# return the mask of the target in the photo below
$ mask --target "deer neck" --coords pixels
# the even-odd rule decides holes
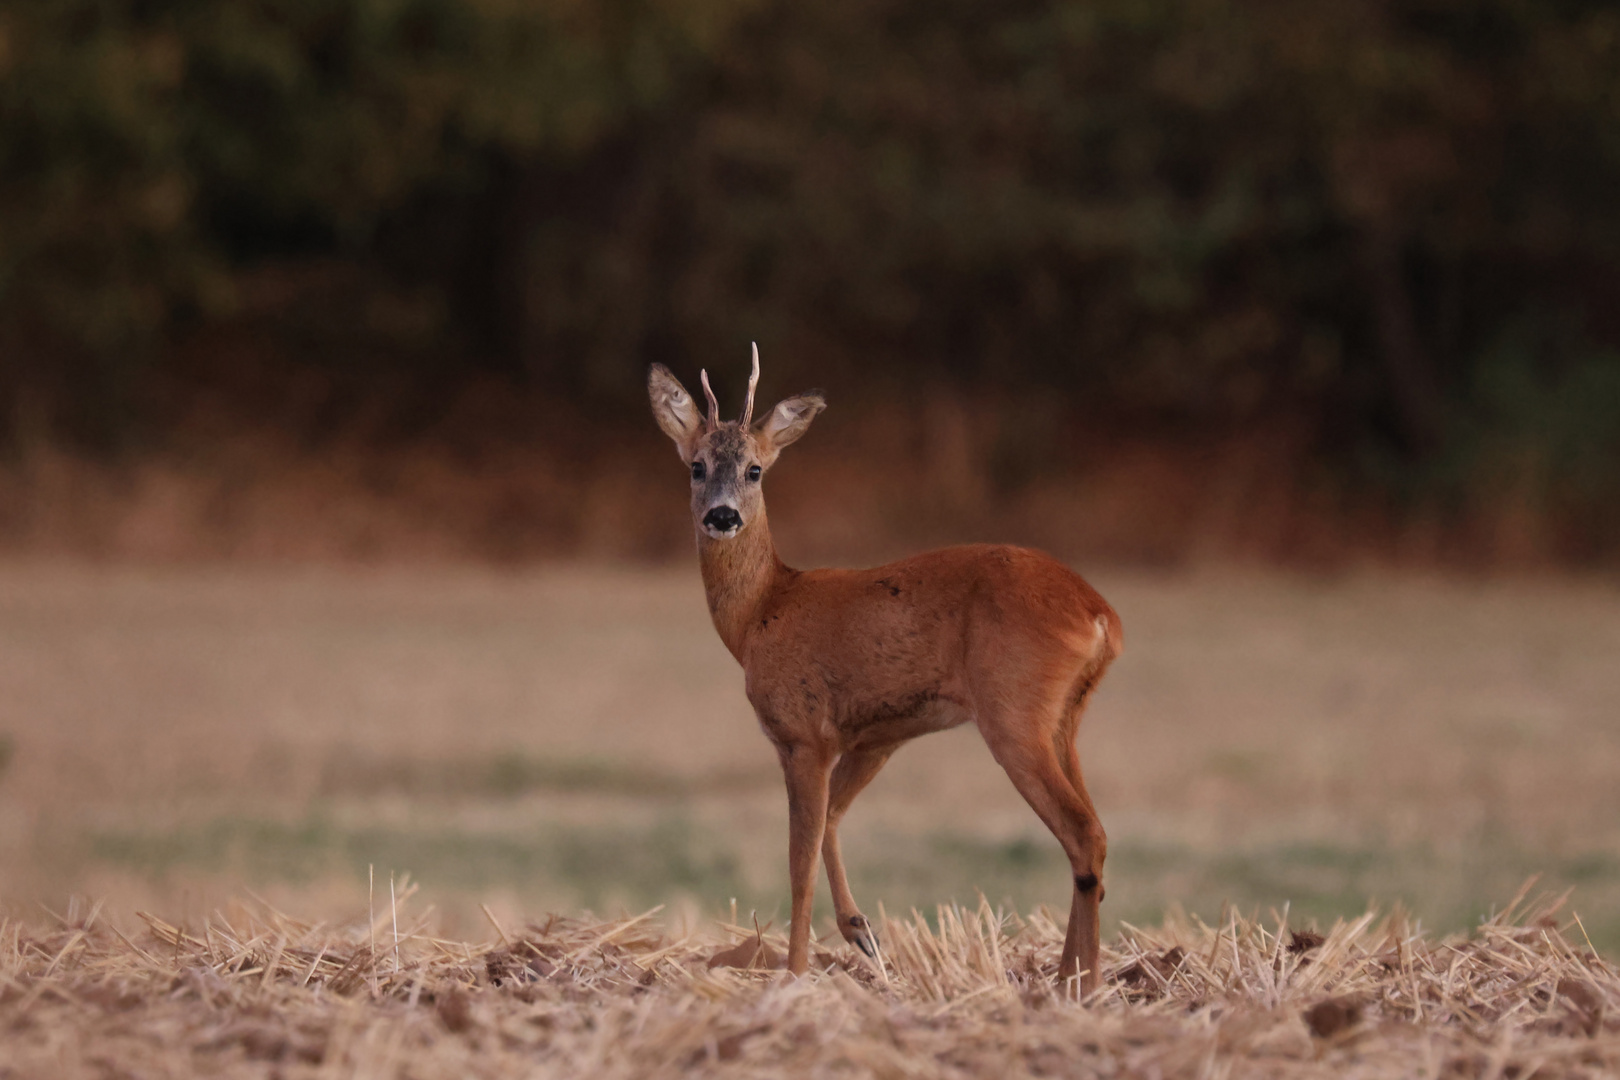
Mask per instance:
[[[761,510],[735,537],[717,541],[698,528],[698,543],[702,578],[712,619],[722,641],[738,661],[743,663],[748,631],[754,624],[757,614],[781,578],[791,572],[777,556],[765,511]]]

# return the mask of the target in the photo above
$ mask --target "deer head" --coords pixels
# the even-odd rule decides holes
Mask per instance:
[[[762,479],[785,447],[800,438],[826,403],[820,393],[813,391],[782,400],[757,422],[752,419],[755,392],[759,376],[759,358],[756,344],[744,410],[738,421],[720,421],[718,407],[705,370],[700,377],[709,405],[706,419],[689,393],[668,369],[657,363],[649,370],[648,387],[654,415],[660,427],[673,441],[691,476],[691,509],[698,528],[715,541],[736,537],[763,513]]]

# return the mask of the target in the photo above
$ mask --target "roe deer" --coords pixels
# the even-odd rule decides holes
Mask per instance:
[[[1097,988],[1105,834],[1083,782],[1074,739],[1087,696],[1122,649],[1122,626],[1113,608],[1079,575],[1043,552],[999,544],[939,549],[872,569],[791,569],[777,558],[760,483],[783,449],[803,436],[826,402],[817,391],[789,397],[754,423],[752,414],[759,369],[756,345],[746,404],[739,421],[722,421],[706,373],[707,418],[668,368],[654,364],[648,375],[653,413],[691,472],[691,506],[708,606],[720,638],[746,672],[746,693],[763,731],[776,747],[785,776],[790,816],[789,856],[792,899],[788,970],[797,975],[807,971],[817,856],[823,851],[839,929],[846,941],[875,957],[877,938],[851,896],[840,854],[837,827],[851,803],[902,742],[972,720],[1019,792],[1060,842],[1072,866],[1074,889],[1059,978],[1078,978],[1082,995]]]

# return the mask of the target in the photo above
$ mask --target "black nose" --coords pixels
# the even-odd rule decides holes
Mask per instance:
[[[710,510],[703,519],[704,525],[717,531],[728,532],[740,528],[742,521],[739,513],[734,509],[728,506],[719,506]]]

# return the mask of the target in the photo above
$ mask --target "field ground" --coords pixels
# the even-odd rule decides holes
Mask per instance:
[[[1002,1071],[1215,1075],[1240,1058],[1261,1071],[1489,1076],[1597,1074],[1620,1066],[1610,1028],[1617,1005],[1611,960],[1620,948],[1620,589],[1600,579],[1462,583],[1423,578],[1093,574],[1124,618],[1128,648],[1097,694],[1080,737],[1082,760],[1111,838],[1107,876],[1110,985],[1098,1010],[1046,1009],[1038,974],[1061,939],[1040,905],[1066,909],[1068,874],[1055,846],[968,729],[906,747],[857,804],[844,831],[854,891],[868,914],[888,913],[892,986],[883,987],[840,945],[828,985],[706,970],[722,921],[780,931],[784,912],[785,806],[773,756],[743,700],[740,674],[713,634],[692,567],[336,570],[146,569],[30,564],[0,567],[0,961],[0,1026],[28,1036],[0,1042],[0,1075],[146,1076],[244,1068],[338,1072],[492,1075],[549,1031],[543,1062],[604,1075],[654,1072],[649,1061],[701,1061],[745,1075],[812,1059],[829,1070],[905,1075],[907,1046],[934,1072]],[[1438,943],[1499,907],[1534,873],[1537,892],[1574,890],[1559,916]],[[492,923],[568,954],[533,986],[491,982],[490,949],[507,949]],[[364,911],[410,880],[403,951],[372,964]],[[1353,920],[1372,902],[1393,921],[1341,925],[1313,969],[1278,930]],[[1361,1018],[1341,1036],[1312,1037],[1302,1011],[1332,997]],[[598,948],[613,919],[660,905],[659,915]],[[1179,943],[1197,967],[1137,966]],[[166,1065],[158,1046],[192,1048]],[[831,929],[824,886],[817,929]],[[1012,1024],[981,1044],[969,1034]]]
[[[1613,1076],[1620,1066],[1620,980],[1614,967],[1584,948],[1576,921],[1556,902],[1515,903],[1470,936],[1435,941],[1397,914],[1380,920],[1372,913],[1314,935],[1235,917],[1213,927],[1178,919],[1152,931],[1129,930],[1104,951],[1105,982],[1094,998],[1078,1006],[1053,982],[1063,931],[1042,914],[1026,920],[991,909],[941,908],[936,919],[880,920],[884,965],[878,970],[845,947],[815,955],[812,974],[796,981],[770,969],[786,942],[734,924],[671,938],[649,917],[594,924],[565,918],[502,928],[478,945],[432,936],[406,900],[341,926],[303,924],[261,903],[237,904],[184,928],[153,917],[126,936],[92,908],[75,908],[49,927],[0,922],[0,1073],[7,1078],[109,1078],[397,1076],[414,1078],[768,1076],[981,1076],[1541,1078]]]

